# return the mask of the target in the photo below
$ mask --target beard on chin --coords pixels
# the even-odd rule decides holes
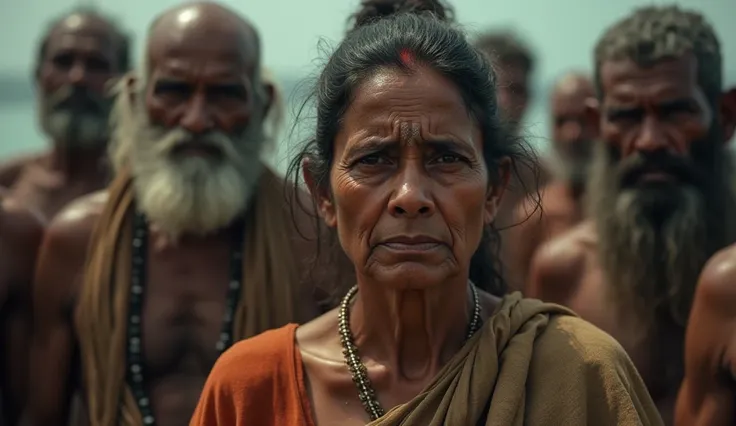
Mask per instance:
[[[599,143],[591,168],[591,178],[587,191],[589,214],[596,224],[598,239],[598,253],[611,300],[621,317],[633,319],[644,337],[659,328],[669,326],[684,327],[688,318],[695,287],[704,264],[715,252],[736,240],[732,217],[736,212],[735,193],[731,185],[733,164],[725,149],[714,150],[710,153],[693,154],[691,161],[675,158],[665,153],[649,158],[637,157],[618,159],[615,149],[604,143]],[[653,164],[675,175],[675,180],[667,182],[642,182],[637,178]],[[711,144],[706,141],[699,141],[694,144]]]
[[[111,108],[111,100],[104,96],[93,93],[85,89],[71,86],[64,86],[54,92],[41,98],[41,126],[45,133],[55,141],[62,141],[72,148],[92,148],[104,146],[109,138],[109,115]]]
[[[247,209],[257,183],[264,168],[259,158],[258,145],[246,134],[232,136],[216,131],[201,135],[194,135],[182,128],[164,129],[149,124],[142,116],[137,123],[141,123],[130,152],[130,162],[138,208],[160,229],[174,239],[183,234],[208,235],[227,226]],[[208,155],[182,155],[183,147],[198,147],[203,149]]]

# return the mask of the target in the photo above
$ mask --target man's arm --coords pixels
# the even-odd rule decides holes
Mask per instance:
[[[6,296],[1,306],[0,325],[0,355],[2,359],[2,369],[0,373],[0,393],[2,397],[2,412],[9,425],[17,424],[25,402],[27,391],[27,372],[30,330],[31,326],[31,305],[32,283],[37,252],[43,233],[43,224],[40,215],[32,212],[13,200],[7,199],[2,202],[2,216],[0,220],[0,288],[5,288]]]
[[[559,304],[567,304],[569,298],[577,288],[585,265],[585,246],[578,240],[578,236],[581,231],[577,227],[572,230],[541,245],[533,256],[525,289],[525,296]]]
[[[73,371],[77,371],[74,360],[77,345],[73,328],[73,311],[74,301],[84,263],[90,224],[86,222],[88,218],[75,207],[71,206],[57,216],[50,226],[42,243],[37,264],[33,298],[34,312],[34,325],[30,356],[30,375],[28,405],[25,417],[31,426],[52,425],[64,425],[67,421],[71,397],[79,383],[72,376]]]
[[[736,424],[736,247],[730,247],[717,254],[709,261],[700,277],[693,304],[686,334],[685,363],[685,376],[678,398],[676,412],[676,426],[731,426]]]

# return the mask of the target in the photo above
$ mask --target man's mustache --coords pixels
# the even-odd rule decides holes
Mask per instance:
[[[617,168],[620,183],[622,187],[629,187],[635,185],[642,175],[652,172],[663,173],[672,176],[681,182],[696,185],[702,184],[706,177],[706,173],[702,169],[693,159],[673,155],[663,151],[651,153],[639,153],[632,156],[621,161]]]
[[[169,130],[159,128],[155,130],[157,137],[152,138],[155,140],[152,147],[160,155],[176,154],[179,152],[188,148],[198,148],[234,163],[240,164],[244,161],[242,155],[234,146],[237,140],[220,131],[213,131],[200,135],[196,135],[180,127]]]
[[[71,85],[66,85],[47,96],[46,101],[50,111],[65,110],[80,111],[102,113],[108,110],[112,100],[103,95],[94,93],[85,88]]]

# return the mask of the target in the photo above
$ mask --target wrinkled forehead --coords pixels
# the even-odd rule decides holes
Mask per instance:
[[[147,56],[148,62],[148,73],[152,76],[163,73],[169,74],[188,75],[194,74],[240,76],[252,77],[259,67],[259,53],[256,41],[243,31],[235,31],[204,27],[192,27],[165,32],[159,31],[153,34],[149,41]]]
[[[454,83],[433,70],[424,67],[409,72],[387,68],[379,71],[364,81],[356,90],[345,121],[358,120],[352,124],[397,125],[406,121],[425,122],[429,120],[430,127],[439,130],[443,128],[474,124],[460,91]]]
[[[681,57],[663,59],[651,64],[639,64],[629,59],[606,61],[600,65],[600,77],[604,98],[616,99],[629,101],[646,99],[650,98],[689,97],[701,97],[703,92],[698,81],[697,59],[691,55],[685,55]]]
[[[59,49],[72,48],[80,44],[103,49],[108,48],[115,48],[118,44],[122,42],[119,35],[111,24],[102,18],[93,15],[77,14],[73,14],[60,21],[49,33],[47,39],[48,40],[47,49],[52,52]]]

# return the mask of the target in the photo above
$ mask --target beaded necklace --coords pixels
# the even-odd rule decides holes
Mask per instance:
[[[133,222],[132,256],[130,292],[128,306],[126,370],[127,382],[131,388],[135,400],[141,413],[144,425],[151,426],[156,424],[150,401],[145,388],[143,353],[142,348],[142,315],[147,268],[148,226],[145,216],[137,212],[134,217]],[[234,225],[231,235],[230,264],[230,278],[222,327],[218,340],[215,346],[218,356],[232,344],[233,321],[240,295],[242,284],[243,267],[242,263],[245,222],[240,218]]]

